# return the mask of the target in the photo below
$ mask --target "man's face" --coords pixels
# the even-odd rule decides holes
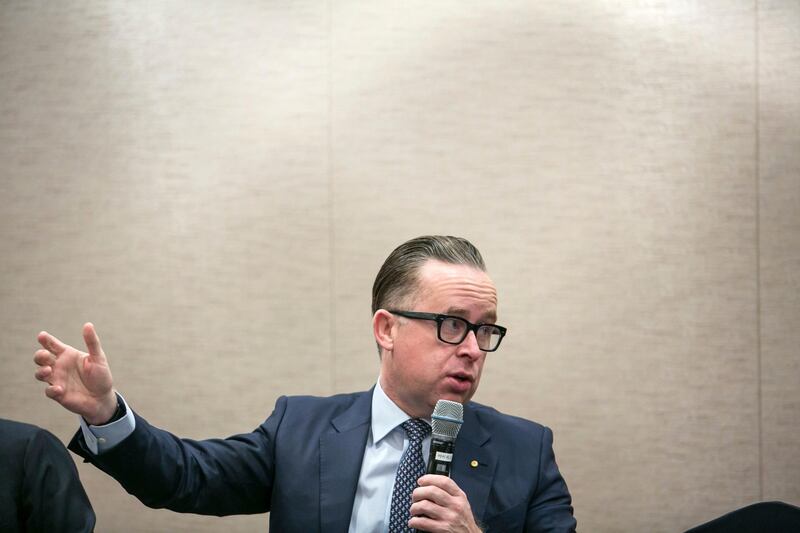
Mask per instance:
[[[479,348],[473,331],[459,345],[451,345],[438,340],[436,321],[412,319],[391,315],[391,349],[385,350],[381,362],[381,385],[388,396],[408,414],[415,417],[429,417],[439,398],[464,403],[471,399],[478,387],[486,353]],[[419,272],[419,283],[410,307],[402,310],[453,315],[461,317],[473,323],[495,323],[497,311],[497,298],[495,286],[486,273],[469,266],[451,264],[430,260],[422,266]]]

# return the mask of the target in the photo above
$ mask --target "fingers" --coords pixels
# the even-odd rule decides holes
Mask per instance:
[[[86,323],[83,327],[83,337],[90,356],[95,359],[105,359],[105,355],[102,349],[99,338],[92,323]]]
[[[51,366],[55,364],[56,358],[54,354],[48,350],[41,349],[36,351],[34,357],[34,361],[37,365],[42,366]]]
[[[50,385],[45,389],[45,393],[47,397],[57,401],[64,395],[64,391],[63,387],[59,386],[54,386]]]
[[[460,495],[462,491],[452,479],[446,476],[431,474],[422,475],[418,480],[418,485],[421,487],[436,487],[452,496],[456,496]]]
[[[446,526],[441,526],[439,521],[425,516],[414,516],[409,520],[408,525],[409,529],[416,531],[423,531],[429,533],[435,533],[452,531]]]
[[[37,380],[51,384],[51,379],[53,372],[52,366],[44,366],[37,369],[35,373],[35,377]]]
[[[55,355],[48,350],[40,349],[35,352],[34,361],[39,367],[35,373],[35,379],[51,384],[51,381],[53,373],[53,365],[55,365],[56,359]]]
[[[453,481],[446,476],[436,475],[427,475],[419,478],[418,483],[419,486],[412,491],[412,506],[413,514],[418,515],[426,515],[432,518],[440,518],[443,510],[453,506],[454,501],[463,493]]]
[[[445,531],[479,531],[473,517],[470,505],[466,495],[453,480],[445,476],[433,475],[427,475],[421,477],[418,481],[419,486],[412,493],[413,502],[410,508],[411,517],[408,524],[410,528],[432,532]]]
[[[413,503],[409,510],[411,516],[408,523],[409,527],[413,529],[431,532],[442,531],[467,531],[467,527],[459,527],[458,524],[464,524],[468,522],[466,517],[472,514],[467,512],[467,507],[455,501],[446,506],[438,504],[428,500]]]
[[[63,353],[67,348],[67,346],[55,337],[44,331],[41,331],[37,337],[37,339],[41,346],[56,355]]]
[[[425,502],[431,502],[439,506],[447,506],[450,500],[454,497],[437,487],[429,487],[418,487],[413,490],[412,495],[412,503]]]

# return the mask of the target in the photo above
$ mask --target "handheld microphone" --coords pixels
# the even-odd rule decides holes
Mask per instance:
[[[457,402],[439,399],[431,416],[432,424],[432,435],[428,465],[427,474],[433,474],[444,475],[449,477],[453,458],[455,440],[463,422],[463,405]],[[419,533],[427,533],[421,530],[415,530]]]
[[[449,476],[453,457],[455,440],[463,422],[463,405],[457,402],[445,400],[438,400],[432,415],[432,436],[427,473]]]

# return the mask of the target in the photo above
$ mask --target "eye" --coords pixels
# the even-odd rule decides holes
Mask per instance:
[[[457,334],[464,330],[465,326],[464,321],[454,317],[445,318],[442,324],[442,329],[450,334]]]
[[[493,326],[485,325],[478,328],[477,335],[479,341],[485,341],[489,339],[494,335],[495,329]]]

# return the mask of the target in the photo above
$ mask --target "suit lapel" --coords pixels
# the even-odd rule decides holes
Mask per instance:
[[[472,409],[466,404],[464,414],[464,422],[456,441],[451,476],[458,485],[467,495],[474,515],[478,520],[482,521],[495,472],[497,459],[489,445],[491,435],[483,427]]]
[[[349,526],[360,470],[370,425],[372,390],[364,393],[343,413],[331,420],[331,430],[320,437],[320,527],[323,532],[346,532]]]

